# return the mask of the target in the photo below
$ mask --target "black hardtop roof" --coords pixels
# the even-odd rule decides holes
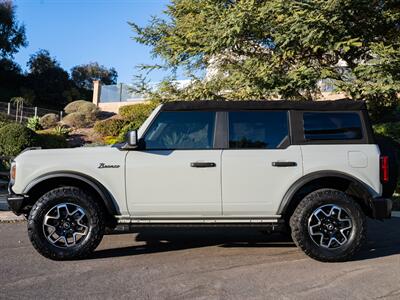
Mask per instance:
[[[366,105],[364,101],[357,101],[345,99],[340,100],[322,101],[278,100],[238,101],[217,101],[213,100],[191,101],[173,101],[163,104],[162,109],[164,111],[190,111],[194,110],[199,111],[203,111],[216,110],[220,111],[241,110],[294,110],[317,111],[351,111],[364,110],[366,109]]]

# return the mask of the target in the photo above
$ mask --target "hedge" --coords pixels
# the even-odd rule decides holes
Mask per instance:
[[[391,138],[393,140],[397,143],[399,144],[400,142],[400,122],[393,122],[389,123],[385,123],[374,125],[374,130],[375,134],[380,135]],[[396,190],[397,193],[400,193],[400,175],[398,178],[398,182]],[[398,157],[400,157],[400,149],[397,145],[392,147],[396,149],[394,149],[397,153]]]
[[[94,126],[94,131],[103,137],[111,136],[115,136],[114,137],[119,135],[123,127],[127,124],[127,120],[115,119],[108,119],[101,121],[97,121]]]
[[[96,119],[96,116],[98,112],[98,108],[94,103],[83,100],[78,100],[68,104],[64,109],[67,114],[63,119],[61,123],[74,128],[80,128],[89,127],[93,125]]]
[[[139,128],[142,123],[133,121],[124,126],[121,130],[118,136],[118,139],[116,139],[120,142],[122,142],[126,141],[126,136],[129,131],[136,130]]]
[[[56,114],[52,113],[48,113],[40,118],[40,125],[45,129],[47,129],[55,127],[59,121],[59,116]]]
[[[90,115],[88,116],[84,114],[78,112],[74,112],[69,114],[62,119],[61,123],[70,127],[75,128],[83,128],[90,127],[94,122],[94,121]]]
[[[64,135],[60,135],[46,131],[39,131],[38,134],[38,141],[40,146],[45,149],[67,148],[68,148],[68,144],[66,139]]]
[[[154,102],[146,102],[148,103],[143,103],[124,106],[120,107],[119,112],[119,113],[124,119],[137,122],[137,124],[142,124],[156,107],[158,106],[158,103]]]
[[[7,114],[3,113],[0,113],[0,128],[4,126],[13,122],[14,121],[10,119]]]
[[[389,123],[386,123],[374,125],[374,129],[375,133],[392,138],[394,140],[398,143],[400,143],[400,122],[393,122]]]
[[[98,107],[93,103],[88,101],[82,100],[78,100],[70,103],[64,108],[64,111],[68,114],[75,113],[79,113],[87,115],[90,114],[96,114],[98,111]]]
[[[111,136],[107,136],[103,139],[105,143],[105,144],[110,145],[111,145],[115,144],[119,142],[119,139],[117,137]]]
[[[1,155],[10,156],[15,156],[25,149],[29,147],[39,146],[39,137],[35,132],[28,128],[18,123],[11,123],[0,128],[0,151]]]

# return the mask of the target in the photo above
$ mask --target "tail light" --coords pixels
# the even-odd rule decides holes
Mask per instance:
[[[380,159],[380,175],[381,183],[388,183],[389,181],[389,157],[387,156],[381,156]]]

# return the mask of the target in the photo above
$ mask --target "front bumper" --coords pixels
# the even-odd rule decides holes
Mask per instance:
[[[372,199],[373,211],[375,220],[376,219],[387,219],[391,217],[392,204],[392,200],[387,198],[379,197],[377,197]]]
[[[8,186],[8,194],[7,199],[8,205],[13,212],[17,215],[20,215],[24,206],[24,202],[26,198],[27,199],[28,196],[24,195],[15,194],[12,189],[12,182],[10,182]]]
[[[13,212],[17,215],[20,215],[24,206],[24,201],[26,198],[24,195],[10,194],[7,197],[7,199],[8,205]]]

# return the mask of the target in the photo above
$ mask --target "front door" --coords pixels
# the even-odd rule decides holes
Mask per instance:
[[[144,150],[129,151],[126,161],[126,180],[127,202],[129,211],[132,216],[162,218],[186,217],[221,216],[221,150],[213,149],[214,142],[215,112],[191,111],[161,111],[143,137]]]
[[[238,111],[229,113],[229,149],[224,150],[222,156],[222,190],[223,216],[271,216],[275,215],[284,195],[292,183],[302,176],[302,159],[300,145],[290,145],[289,132],[288,111]]]

